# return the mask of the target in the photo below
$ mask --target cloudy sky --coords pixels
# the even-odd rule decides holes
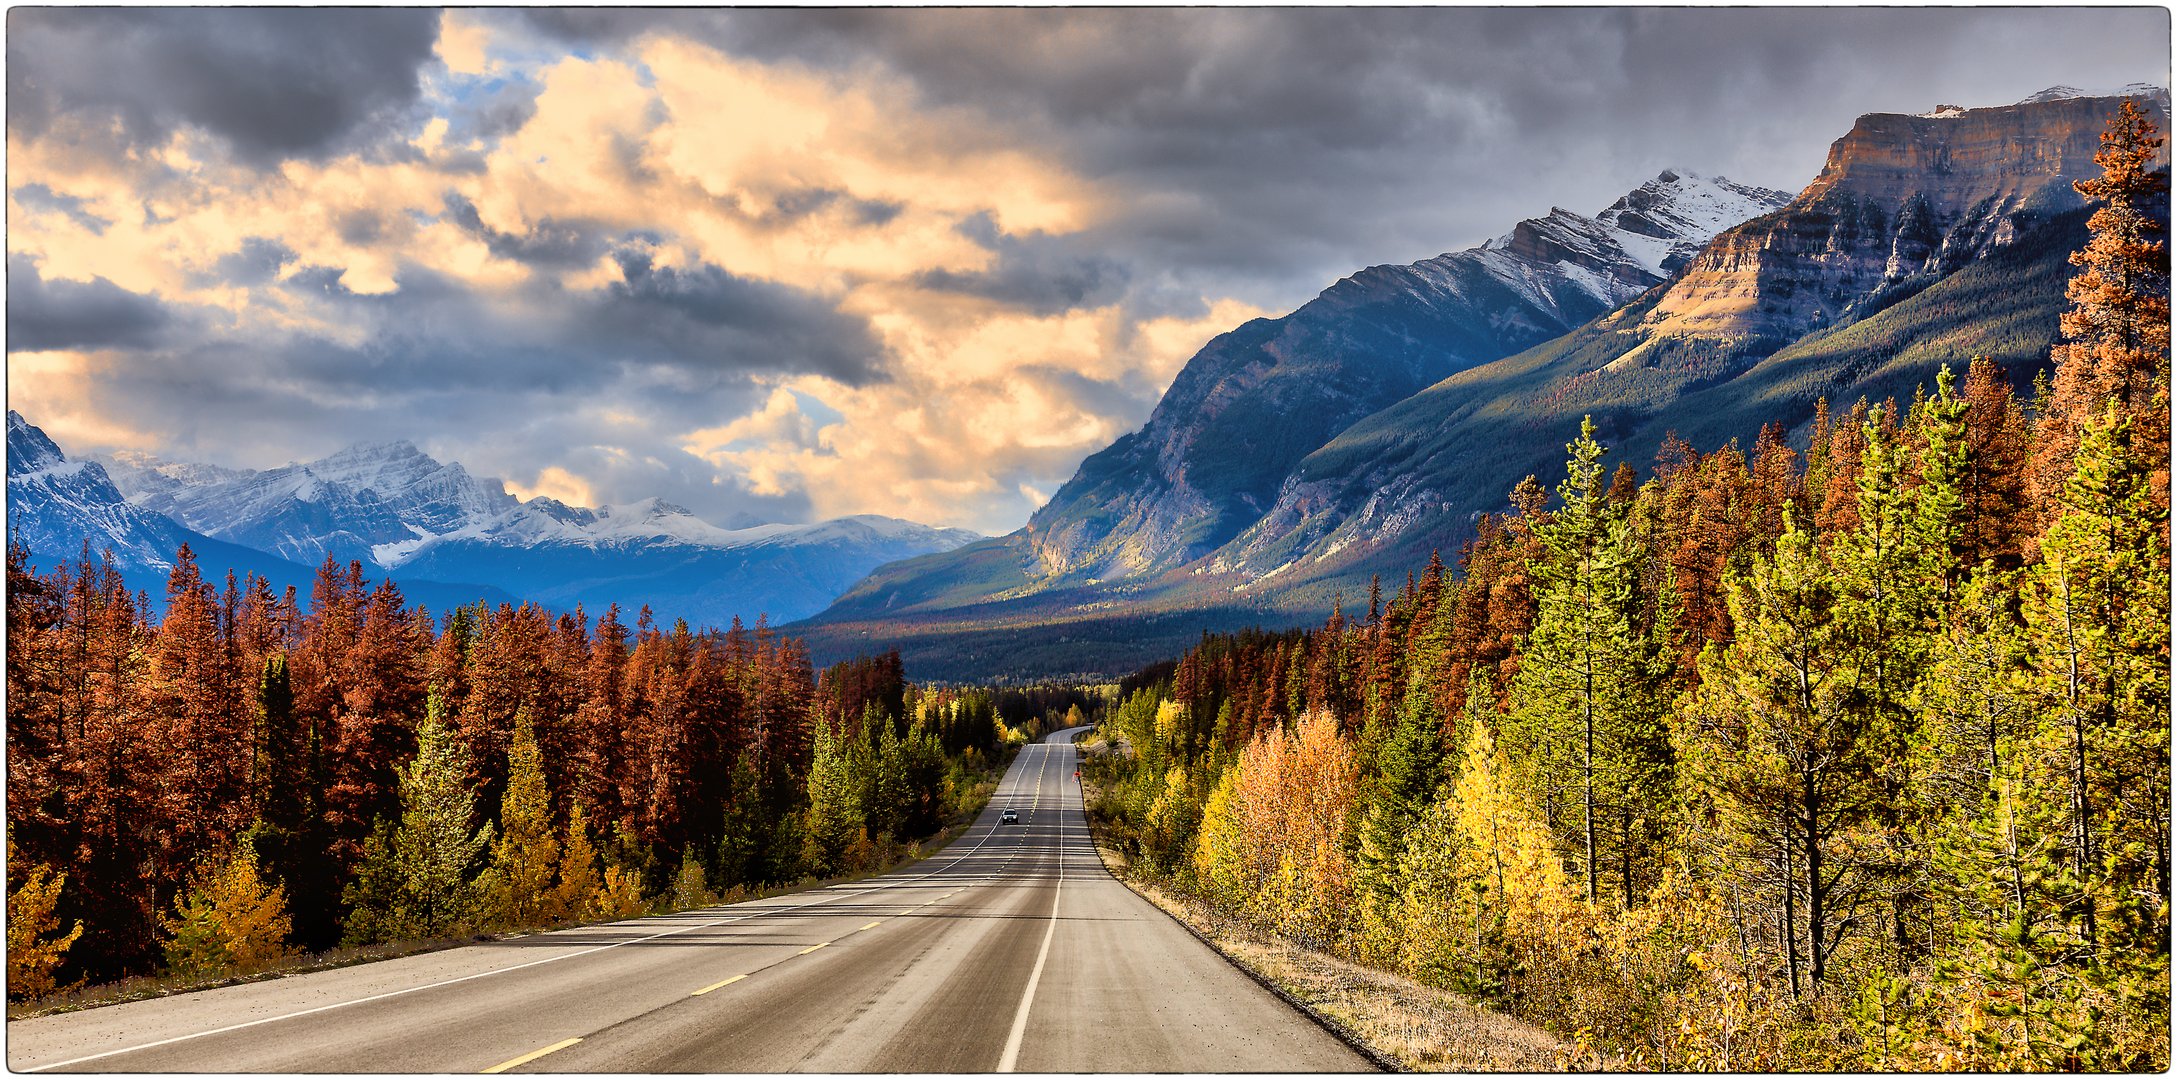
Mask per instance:
[[[1556,204],[1590,214],[1667,166],[1797,191],[1858,113],[2004,104],[2056,83],[2096,88],[2169,80],[2169,17],[2163,9],[773,11],[15,10],[7,32],[8,402],[76,455],[124,450],[250,468],[318,457],[355,441],[403,438],[528,494],[594,505],[662,494],[724,524],[875,512],[997,533],[1015,528],[1087,455],[1143,421],[1179,366],[1216,332],[1291,309],[1352,270],[1468,247]]]

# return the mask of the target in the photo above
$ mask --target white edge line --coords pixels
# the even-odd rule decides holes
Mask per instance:
[[[998,833],[994,823],[976,846],[939,869],[877,889],[838,893],[821,900],[788,908],[768,909],[690,926],[510,966],[278,1015],[46,1064],[11,1070],[28,1074],[52,1070],[303,1017],[512,972],[689,932],[770,915],[784,914],[925,880],[964,862]]]

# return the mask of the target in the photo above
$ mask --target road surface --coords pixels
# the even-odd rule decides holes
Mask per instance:
[[[1104,871],[1086,835],[1070,731],[1022,750],[984,813],[960,839],[930,858],[889,875],[763,900],[517,938],[364,965],[9,1023],[6,1060],[13,1071],[176,1072],[812,1072],[1339,1071],[1368,1069],[1368,1062],[1232,967]],[[1021,810],[1021,825],[996,824],[1006,806]]]

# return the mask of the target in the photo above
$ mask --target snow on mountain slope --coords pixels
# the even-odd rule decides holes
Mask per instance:
[[[955,548],[982,538],[978,534],[876,516],[849,517],[807,525],[764,524],[726,529],[662,498],[588,509],[545,498],[517,501],[498,481],[474,479],[459,463],[440,463],[407,441],[355,445],[319,460],[260,471],[165,461],[145,455],[116,455],[111,468],[129,510],[153,517],[163,514],[207,534],[309,566],[332,558],[366,562],[401,580],[479,582],[514,596],[560,607],[617,603],[631,611],[647,604],[662,615],[721,625],[735,617],[789,619],[815,612],[880,564]],[[10,456],[44,461],[44,450],[29,444]]]
[[[173,553],[189,536],[169,519],[128,504],[100,464],[92,461],[70,461],[45,433],[12,410],[8,411],[8,507],[10,536],[38,554],[50,558],[77,558],[87,540],[94,552],[111,550],[118,565],[137,569],[164,570],[171,566]]]
[[[352,446],[324,459],[259,471],[163,461],[143,455],[112,459],[113,478],[133,503],[215,537],[269,552],[305,565],[316,565],[329,556],[339,561],[361,560],[386,565],[374,554],[379,547],[474,527],[519,505],[498,481],[473,479],[458,463],[441,464],[408,442]]]
[[[2113,90],[2084,90],[2066,85],[2053,86],[2028,96],[2014,104],[2023,105],[2076,98],[2093,98],[2152,97],[2168,94],[2167,89],[2150,83],[2133,83]]]
[[[1354,422],[1448,376],[1556,337],[1660,284],[1718,231],[1788,203],[1790,195],[1672,168],[1638,186],[1593,218],[1557,207],[1480,246],[1403,266],[1375,266],[1350,275],[1283,319],[1256,321],[1213,340],[1182,369],[1147,424],[1092,457],[1032,520],[1026,536],[1031,578],[1109,581],[1152,576],[1180,566],[1229,540],[1274,501],[1290,467]]]

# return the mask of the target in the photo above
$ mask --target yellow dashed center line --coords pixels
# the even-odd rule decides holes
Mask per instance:
[[[881,920],[873,921],[860,928],[860,930],[865,931],[876,927],[881,924],[882,919]]]
[[[481,1071],[484,1074],[495,1074],[503,1072],[572,1046],[582,1041],[582,1038],[570,1038],[520,1056]]]
[[[693,992],[692,996],[700,996],[748,978],[747,974],[736,975]]]
[[[827,946],[832,942],[825,942],[810,946],[800,951],[799,955],[806,955]]]

